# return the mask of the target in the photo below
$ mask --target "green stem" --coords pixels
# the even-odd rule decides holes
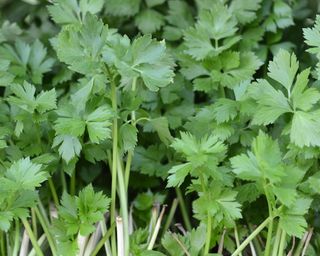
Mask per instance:
[[[172,221],[178,205],[178,200],[175,198],[173,201],[169,214],[166,221],[162,232],[162,236],[160,237],[164,237],[163,236],[170,226],[170,225]]]
[[[95,248],[90,255],[91,256],[96,256],[105,243],[109,238],[111,235],[112,234],[114,233],[115,223],[113,223],[109,229],[101,239],[98,243]]]
[[[71,196],[75,195],[76,185],[76,169],[74,169],[72,175],[71,174],[70,187],[70,194]]]
[[[191,224],[187,210],[184,199],[182,195],[181,189],[177,187],[175,188],[177,196],[179,203],[180,208],[182,216],[185,226],[188,231],[191,231],[192,227]]]
[[[203,256],[207,255],[209,253],[210,247],[211,238],[212,220],[211,216],[210,216],[208,212],[207,217],[207,225],[206,240],[205,247],[203,252]]]
[[[67,184],[64,171],[61,169],[60,171],[60,175],[61,181],[63,192],[67,192]]]
[[[270,217],[269,217],[264,221],[248,236],[236,250],[231,256],[235,256],[239,255],[254,238],[268,225],[272,218]]]
[[[20,243],[20,228],[19,221],[17,220],[15,220],[15,229],[14,246],[12,256],[17,256],[19,251]],[[2,255],[4,255],[3,253]]]
[[[264,256],[269,256],[271,251],[271,243],[273,231],[273,210],[270,197],[269,196],[268,190],[266,188],[267,185],[265,185],[264,188],[267,201],[268,206],[269,216],[270,217],[272,218],[269,224],[268,229],[267,239],[266,244]]]
[[[280,256],[285,255],[285,251],[283,250],[285,250],[286,238],[286,233],[283,229],[282,232],[280,242],[278,254]]]
[[[234,229],[234,233],[237,249],[240,245],[239,235],[238,232],[237,227],[235,224]],[[242,254],[240,251],[239,255],[242,256]]]
[[[55,256],[57,255],[56,245],[50,232],[49,227],[46,222],[44,217],[43,217],[41,212],[37,207],[34,209],[37,216],[39,220],[45,234],[47,238],[51,251],[52,255]]]
[[[267,237],[266,246],[264,255],[267,256],[271,255],[270,254],[271,248],[271,244],[273,229],[273,219],[272,219],[269,224],[268,228],[268,232]]]
[[[294,256],[300,256],[302,252],[304,244],[305,244],[307,238],[309,233],[307,232],[306,232],[302,239],[300,239],[299,243],[295,251]]]
[[[131,164],[133,155],[133,151],[130,150],[128,153],[125,170],[125,184],[126,190],[128,189],[130,174]],[[131,114],[131,121],[132,125],[136,126],[135,125],[136,116],[135,111],[132,111]],[[135,92],[136,88],[137,78],[135,77],[132,82],[132,92]]]
[[[119,191],[120,201],[121,211],[122,217],[124,234],[124,238],[125,256],[129,256],[129,222],[128,211],[127,194],[125,185],[124,180],[122,167],[119,156],[118,154],[118,172],[117,170],[118,178]]]
[[[33,208],[31,208],[31,212],[32,226],[33,231],[36,239],[38,239],[37,225],[37,221],[35,213]]]
[[[127,191],[128,189],[128,188],[130,176],[131,162],[132,162],[133,152],[131,150],[128,152],[127,159],[125,169],[125,185]]]
[[[276,232],[276,236],[273,243],[273,247],[272,256],[278,256],[278,252],[279,246],[281,235],[281,229],[279,223],[278,224],[277,230]]]
[[[51,177],[49,179],[48,177],[48,182],[52,196],[55,206],[58,207],[59,205],[59,201],[57,193]]]
[[[35,249],[36,254],[39,256],[44,256],[43,252],[42,252],[40,247],[30,226],[28,222],[25,218],[22,218],[21,220],[26,230],[26,232],[27,232],[34,249]]]
[[[5,245],[4,232],[0,231],[1,241],[0,248],[1,246],[1,255],[6,255],[5,252]]]
[[[113,139],[112,148],[112,165],[111,198],[110,220],[110,222],[111,226],[116,221],[115,214],[116,202],[117,180],[117,169],[118,137],[118,130],[117,109],[117,91],[115,83],[113,79],[109,75],[111,83],[111,93],[112,107],[115,115],[116,115],[113,120],[112,133],[112,141]],[[111,242],[112,256],[117,255],[116,239],[116,235],[113,231],[111,238]]]

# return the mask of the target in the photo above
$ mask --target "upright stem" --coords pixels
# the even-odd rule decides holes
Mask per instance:
[[[191,231],[192,227],[191,224],[187,210],[184,199],[182,195],[181,189],[177,187],[175,190],[178,198],[180,208],[182,216],[185,226],[188,231]]]
[[[286,233],[283,229],[282,232],[280,242],[279,248],[278,255],[285,255],[285,250],[284,252],[285,248],[286,238]]]
[[[17,256],[19,251],[20,243],[20,225],[18,220],[15,220],[15,229],[14,246],[12,255],[15,256]]]
[[[131,149],[128,153],[125,170],[125,182],[126,190],[128,189],[130,174],[131,164],[133,156],[133,152]],[[135,124],[136,118],[135,111],[132,111],[131,114],[131,124],[135,126],[136,122]],[[136,89],[137,78],[134,78],[132,82],[132,87],[131,89],[133,93]]]
[[[238,232],[237,227],[235,224],[234,229],[234,233],[237,249],[240,245],[239,235]],[[242,254],[240,251],[239,255],[242,256]]]
[[[127,194],[124,181],[123,172],[121,165],[119,155],[118,158],[118,171],[117,169],[118,179],[119,191],[120,201],[122,220],[123,224],[124,242],[124,248],[125,256],[129,256],[129,224],[128,211]]]
[[[279,246],[281,235],[281,229],[279,223],[278,225],[275,239],[273,243],[273,247],[272,256],[278,256],[278,252]]]
[[[112,135],[113,142],[112,151],[112,170],[111,199],[110,220],[110,225],[112,225],[115,221],[115,211],[116,203],[117,171],[117,167],[118,139],[117,108],[117,91],[116,86],[114,80],[110,76],[111,84],[111,93],[112,107],[115,115],[116,115],[113,120]],[[111,237],[111,244],[112,254],[113,256],[117,255],[116,248],[116,236],[115,232],[114,232]]]
[[[0,245],[1,251],[0,249],[1,255],[6,255],[5,250],[5,245],[4,232],[0,231],[0,238],[1,236],[0,240],[1,239]]]
[[[272,218],[270,217],[269,217],[257,227],[242,243],[231,256],[235,256],[239,255],[254,238],[268,225]]]
[[[28,235],[37,255],[38,256],[44,256],[43,252],[42,252],[40,247],[28,222],[25,218],[23,218],[21,219],[24,226]]]
[[[265,254],[263,255],[268,256],[269,256],[271,251],[271,244],[273,229],[273,211],[272,206],[271,204],[269,195],[267,190],[265,188],[265,192],[268,206],[269,216],[270,217],[272,218],[269,224],[268,228],[267,241],[266,240]]]
[[[34,209],[35,208],[31,208],[31,213],[32,223],[32,227],[34,234],[37,240],[38,237],[37,226],[37,220],[36,215]]]
[[[45,234],[49,244],[51,251],[52,255],[54,256],[58,255],[57,253],[56,246],[55,242],[50,232],[50,228],[47,224],[45,219],[42,215],[41,211],[36,207],[35,209],[34,209],[37,216]]]
[[[55,187],[52,181],[52,180],[51,176],[49,179],[48,177],[48,182],[52,196],[55,206],[58,207],[59,205],[59,201]]]
[[[208,254],[210,249],[211,233],[212,223],[211,225],[212,219],[211,221],[211,217],[208,213],[207,218],[207,225],[206,240],[205,247],[203,253],[204,256]]]
[[[71,196],[75,195],[76,185],[76,169],[74,169],[72,175],[71,174],[70,189],[70,195],[73,195]]]

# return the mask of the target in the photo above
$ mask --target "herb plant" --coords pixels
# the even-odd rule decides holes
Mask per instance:
[[[314,0],[101,0],[2,0],[0,4],[0,84],[1,88],[0,117],[0,255],[107,256],[159,256],[260,255],[269,256],[292,255],[320,255],[319,215],[320,96],[319,83],[320,59],[320,29],[319,2]]]

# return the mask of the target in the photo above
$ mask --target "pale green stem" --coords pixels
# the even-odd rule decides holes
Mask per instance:
[[[48,177],[48,182],[52,196],[55,206],[58,207],[59,205],[59,201],[55,187],[52,181],[52,180],[51,176],[49,179]]]
[[[239,255],[254,238],[268,225],[272,218],[270,217],[269,217],[257,227],[242,243],[231,256],[235,256]]]
[[[119,191],[120,199],[121,213],[122,217],[124,233],[124,242],[125,252],[125,256],[129,256],[129,222],[128,211],[127,194],[124,181],[122,166],[120,162],[120,159],[118,154],[118,172],[117,170],[118,178]]]
[[[37,240],[28,222],[25,218],[22,218],[21,220],[24,226],[29,237],[35,251],[37,256],[44,256],[43,252],[42,252]]]
[[[51,228],[47,225],[45,218],[42,215],[41,210],[40,212],[38,208],[36,208],[34,209],[37,216],[45,234],[49,244],[51,251],[52,255],[54,256],[58,255],[57,252],[56,245],[54,240],[49,229]]]
[[[275,240],[274,238],[273,247],[272,256],[279,256],[278,253],[279,245],[282,231],[280,227],[279,222],[278,225]]]
[[[283,250],[285,250],[286,238],[286,233],[283,229],[282,232],[282,234],[281,235],[279,248],[278,255],[280,256],[285,255],[285,251]]]
[[[187,210],[184,199],[181,192],[180,188],[177,187],[175,188],[178,199],[181,212],[182,216],[185,226],[188,231],[191,231],[192,227],[191,224]]]
[[[112,78],[111,81],[111,91],[112,107],[115,114],[116,115],[113,120],[113,124],[112,131],[113,131],[112,138],[113,142],[112,151],[112,165],[111,198],[110,220],[110,224],[111,225],[115,222],[116,218],[115,214],[116,202],[117,180],[117,166],[118,140],[118,136],[117,103],[117,91],[116,86]],[[116,234],[117,233],[113,232],[111,238],[111,244],[112,254],[113,256],[117,255],[116,238]]]

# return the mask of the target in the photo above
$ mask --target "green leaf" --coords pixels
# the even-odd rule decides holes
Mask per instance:
[[[291,87],[292,87],[295,76],[298,70],[299,64],[296,57],[294,53],[290,54],[290,53],[284,50],[280,50],[274,58],[273,61],[270,62],[268,66],[268,76],[270,77],[281,84],[281,85],[285,87],[287,91],[290,91]]]
[[[70,160],[77,156],[79,156],[82,148],[82,146],[80,142],[77,137],[72,136],[68,135],[59,135],[54,138],[52,148],[59,146],[58,150],[61,157],[69,164]]]
[[[164,18],[164,16],[158,12],[152,9],[146,9],[139,13],[135,18],[135,23],[136,25],[139,29],[141,31],[145,34],[150,34],[155,32],[161,28],[164,24],[165,23]]]
[[[106,0],[106,10],[109,14],[117,16],[132,16],[136,14],[139,10],[141,0]]]
[[[39,40],[35,40],[33,44],[28,44],[19,39],[17,39],[13,48],[11,45],[6,44],[0,47],[0,59],[6,60],[10,62],[9,71],[11,74],[20,78],[20,80],[31,80],[38,85],[42,83],[43,74],[50,71],[54,63],[54,59],[47,57],[47,50],[44,46]]]
[[[130,124],[125,124],[121,126],[120,131],[120,136],[122,140],[123,148],[124,151],[133,151],[137,143],[138,137],[137,139],[137,135],[138,131],[136,127]]]
[[[100,141],[111,137],[111,128],[110,130],[111,123],[111,119],[113,116],[111,109],[108,105],[104,105],[102,106],[101,106],[96,109],[86,117],[86,124],[90,140],[94,143],[99,143]]]
[[[39,187],[41,183],[47,179],[48,175],[48,174],[42,171],[42,165],[32,163],[29,157],[27,158],[21,159],[18,161],[13,163],[9,169],[5,172],[4,177],[11,181],[15,184],[16,188],[16,189],[27,190],[32,190],[36,187]]]
[[[168,171],[170,175],[168,176],[168,180],[167,187],[180,187],[184,180],[187,175],[189,174],[192,169],[192,165],[189,163],[184,163],[186,164],[182,164],[174,166]]]
[[[131,47],[131,56],[129,55],[123,60],[125,63],[120,62],[117,66],[122,77],[122,81],[129,81],[136,77],[141,77],[145,85],[152,91],[157,91],[160,87],[164,87],[173,81],[173,69],[174,63],[170,56],[167,53],[164,41],[159,42],[152,40],[150,36],[143,36],[134,40]],[[122,65],[129,66],[124,69],[123,70]],[[127,71],[128,67],[132,73],[132,74]]]
[[[93,232],[95,228],[94,224],[99,221],[104,219],[104,214],[109,207],[110,203],[110,199],[105,196],[102,192],[94,192],[92,185],[90,184],[80,191],[77,200],[77,205],[80,225],[79,230],[80,234],[84,236],[88,235]]]
[[[82,17],[85,17],[87,13],[95,14],[99,12],[102,8],[104,4],[104,0],[53,0],[52,5],[48,6],[48,10],[51,16],[55,23],[62,24],[69,24],[78,23],[82,22]]]
[[[169,127],[168,121],[166,117],[157,117],[159,118],[154,118],[149,121],[155,131],[157,132],[160,139],[165,145],[169,145],[172,141],[173,139],[170,132]]]
[[[285,210],[281,213],[279,223],[280,227],[284,230],[285,230],[288,235],[298,237],[298,238],[302,238],[308,225],[304,217],[302,216],[307,213],[312,201],[311,199],[307,198],[301,198],[297,199],[294,205],[289,208],[285,208]]]
[[[298,74],[296,80],[294,87],[292,91],[292,100],[293,108],[295,109],[299,109],[305,111],[309,111],[320,99],[320,92],[315,88],[306,88],[309,81],[308,79],[310,71],[310,69],[307,69]]]
[[[80,25],[72,25],[63,27],[62,31],[58,35],[58,37],[54,38],[51,42],[57,53],[59,60],[67,64],[70,69],[85,75],[95,74],[101,72],[102,66],[101,57],[102,49],[105,45],[110,32],[107,26],[104,25],[102,21],[97,19],[94,15],[87,14],[82,24]]]
[[[260,7],[262,0],[235,0],[231,2],[230,8],[231,10],[235,15],[240,24],[246,24],[252,22],[257,16],[257,12]]]
[[[320,123],[319,121],[320,115],[320,111],[306,112],[300,111],[296,111],[293,116],[291,128],[290,133],[290,140],[296,145],[301,148],[304,146],[320,146],[320,132],[319,127]]]
[[[236,20],[232,15],[229,9],[221,3],[217,2],[209,10],[204,10],[200,11],[199,15],[198,20],[195,26],[189,29],[185,32],[185,44],[187,48],[186,53],[190,55],[197,60],[201,60],[210,55],[214,56],[218,54],[232,46],[240,38],[234,37],[237,30],[237,24]],[[220,48],[218,44],[218,40],[231,37],[230,44],[226,43],[223,48]],[[215,45],[212,45],[211,40],[215,41]],[[237,40],[233,42],[232,40]]]
[[[305,39],[305,43],[309,46],[312,47],[306,50],[311,53],[316,54],[319,59],[320,53],[320,17],[318,14],[316,17],[315,23],[313,28],[304,28],[303,30],[303,34]]]
[[[214,117],[218,123],[221,123],[226,122],[233,119],[237,116],[238,111],[238,107],[236,102],[232,100],[225,98],[220,98],[214,105],[214,111],[213,113]]]
[[[249,93],[252,98],[255,99],[258,104],[258,106],[254,114],[252,122],[254,124],[261,124],[266,125],[275,122],[278,118],[280,116],[285,113],[292,111],[288,101],[284,94],[279,90],[274,89],[266,80],[260,80],[260,78],[257,82],[253,83],[251,87],[249,87]]]

